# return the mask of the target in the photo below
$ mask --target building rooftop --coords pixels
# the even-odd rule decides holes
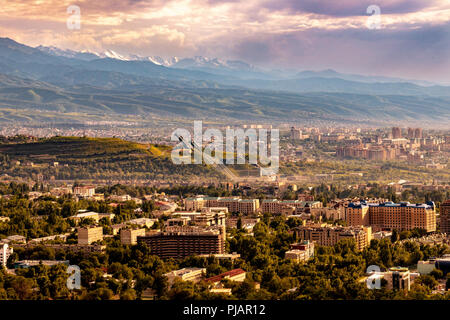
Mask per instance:
[[[194,272],[200,271],[204,272],[207,270],[204,268],[183,268],[181,269],[172,271],[165,274],[163,275],[168,276],[168,275],[181,276]]]
[[[229,271],[207,279],[205,279],[205,281],[210,282],[219,282],[224,279],[229,277],[233,277],[244,273],[246,272],[242,269],[240,268],[236,269],[234,269]]]
[[[360,201],[362,202],[356,203],[353,202],[348,204],[349,209],[350,208],[354,208],[373,207],[413,207],[420,208],[433,209],[435,205],[434,204],[433,202],[428,202],[424,204],[412,204],[408,202],[405,202],[395,203],[391,201],[386,202],[382,203],[368,203],[368,204],[364,201]]]
[[[97,212],[89,211],[91,212],[85,212],[79,213],[76,215],[71,217],[74,218],[83,218],[91,216],[98,215],[98,213]]]

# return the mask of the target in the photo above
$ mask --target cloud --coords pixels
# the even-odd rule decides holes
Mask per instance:
[[[269,0],[263,4],[271,10],[285,10],[294,13],[311,13],[337,17],[360,16],[365,16],[367,15],[366,11],[369,6],[376,5],[380,7],[383,14],[396,14],[416,12],[426,8],[432,7],[440,2],[440,0],[354,0],[341,0],[337,1],[321,0],[289,0],[277,1]]]
[[[231,49],[233,57],[244,57],[247,61],[261,65],[275,65],[286,68],[291,67],[302,69],[322,69],[331,68],[346,72],[373,74],[434,79],[442,81],[449,81],[448,74],[450,70],[450,23],[437,26],[424,26],[420,29],[408,30],[384,30],[380,32],[369,32],[360,29],[330,30],[313,29],[283,34],[267,34],[256,37],[242,38]]]
[[[450,3],[446,0],[239,0],[66,0],[46,0],[34,1],[3,0],[0,15],[0,33],[30,45],[52,45],[72,49],[102,50],[111,49],[123,54],[174,56],[185,57],[199,55],[222,58],[242,59],[255,64],[318,69],[331,67],[343,70],[367,72],[374,70],[390,73],[426,75],[432,77],[449,77],[448,58],[448,31],[450,20]],[[380,5],[382,30],[369,30],[366,26],[368,15],[365,10],[372,4]],[[81,30],[67,30],[66,23],[68,16],[67,7],[73,4],[81,7]]]

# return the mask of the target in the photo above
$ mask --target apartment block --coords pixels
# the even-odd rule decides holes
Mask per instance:
[[[354,239],[359,250],[361,250],[367,246],[372,238],[370,227],[364,227],[360,226],[356,227],[340,227],[323,224],[318,224],[314,225],[306,225],[295,228],[296,236],[301,240],[306,240],[313,241],[317,244],[323,246],[332,246],[344,239]]]
[[[137,244],[137,237],[140,236],[145,236],[146,232],[147,231],[143,228],[139,229],[121,229],[120,234],[120,239],[122,244],[127,245],[133,245]]]
[[[450,234],[450,199],[442,203],[440,207],[440,231],[444,233]]]
[[[346,209],[346,213],[345,215],[346,221],[349,226],[359,226],[363,225],[367,226],[370,224],[369,217],[369,206],[363,205],[355,205],[351,203]]]
[[[227,279],[231,281],[242,282],[245,280],[246,276],[246,272],[242,269],[238,268],[239,269],[234,269],[229,271],[210,278],[204,280],[207,282],[214,283],[212,284],[217,284],[221,282],[222,280]]]
[[[172,225],[185,225],[187,221],[199,226],[225,225],[226,219],[227,208],[217,207],[213,208],[205,207],[201,209],[201,212],[191,211],[193,212],[176,212],[171,215],[172,218],[167,221],[169,226]]]
[[[392,290],[405,290],[409,291],[410,290],[411,280],[411,275],[410,271],[406,268],[397,267],[395,268],[390,268],[389,271],[384,274],[384,278],[387,282],[387,289]]]
[[[292,260],[296,262],[304,262],[308,260],[312,257],[314,256],[314,243],[308,240],[306,240],[300,243],[291,244],[290,246],[290,250],[285,252],[285,258],[288,259]]]
[[[6,267],[6,266],[8,259],[13,252],[13,248],[8,245],[9,244],[3,243],[1,244],[0,245],[0,266],[2,266]]]
[[[168,283],[170,287],[176,279],[178,279],[184,281],[190,281],[195,283],[200,281],[204,276],[206,273],[206,268],[184,268],[177,270],[164,274],[164,276],[168,278]]]
[[[82,219],[92,219],[96,222],[98,222],[100,218],[99,215],[99,213],[90,211],[83,211],[73,216],[72,216],[68,218],[74,221],[74,222],[78,224]]]
[[[90,197],[94,196],[95,192],[95,187],[93,186],[76,186],[78,187],[74,187],[73,193],[75,194],[73,195],[84,197]]]
[[[167,227],[165,231],[159,232],[144,236],[137,236],[137,242],[143,241],[150,247],[152,254],[157,255],[163,259],[172,258],[181,259],[192,255],[213,254],[221,254],[225,253],[225,226],[200,227],[196,226],[184,226],[180,227]]]
[[[210,258],[208,257],[213,257],[218,260],[221,261],[230,261],[232,262],[240,258],[240,254],[237,254],[235,251],[234,253],[224,254],[213,254],[199,255],[199,257]]]
[[[226,207],[230,213],[254,214],[259,208],[259,199],[242,199],[238,197],[208,197],[198,196],[200,197],[186,198],[184,202],[186,211],[198,211],[205,207],[213,208],[216,207]]]
[[[312,201],[290,200],[267,199],[262,201],[261,210],[263,213],[280,214],[291,212],[287,209],[292,208],[291,210],[297,214],[299,212],[304,211],[305,208],[322,208],[323,206],[322,202],[318,201]]]
[[[83,228],[78,228],[78,244],[85,245],[89,245],[97,241],[99,241],[103,240],[103,227],[85,227]]]
[[[350,203],[346,209],[346,220],[349,226],[371,226],[375,230],[408,230],[416,228],[424,229],[428,232],[436,231],[436,216],[434,203],[430,202],[425,204],[411,204],[408,202],[402,202],[397,204],[392,202],[387,202],[378,204],[361,202],[362,203]]]

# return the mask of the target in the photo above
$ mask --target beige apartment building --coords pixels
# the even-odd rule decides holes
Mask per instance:
[[[161,232],[157,232],[143,236],[138,236],[138,242],[144,242],[150,247],[152,254],[156,255],[164,259],[170,258],[181,259],[192,255],[213,254],[221,254],[225,253],[225,247],[226,233],[225,226],[218,225],[207,227],[190,226],[174,227],[167,227],[165,231]]]
[[[200,197],[186,198],[184,202],[186,211],[199,211],[205,207],[211,208],[222,207],[226,207],[230,213],[241,213],[246,215],[250,214],[254,214],[259,208],[259,199],[242,199],[238,197],[208,197],[198,196]]]
[[[221,225],[225,225],[226,221],[226,215],[228,210],[225,206],[224,208],[218,207],[211,208],[207,207],[201,208],[201,212],[194,211],[188,212],[173,212],[170,219],[166,221],[169,226],[176,225],[185,225],[190,222],[198,226],[206,226]]]
[[[164,274],[165,277],[167,277],[169,286],[170,288],[176,279],[178,279],[184,281],[190,281],[195,283],[200,281],[204,276],[206,273],[206,268],[184,268],[177,270]]]
[[[89,245],[97,241],[99,241],[103,240],[103,227],[85,227],[83,228],[78,228],[78,244],[85,245]]]
[[[295,230],[298,239],[312,241],[321,246],[332,246],[344,239],[354,239],[359,250],[361,250],[368,246],[372,238],[372,232],[370,227],[357,226],[351,227],[340,227],[323,224],[317,224],[313,225],[306,225],[298,227]]]
[[[365,203],[363,202],[358,204],[350,203],[346,209],[346,220],[349,226],[371,226],[375,231],[384,230],[408,230],[416,228],[424,229],[428,232],[436,231],[436,216],[434,203],[420,204],[411,204],[408,202],[402,202],[398,204],[391,202],[387,202],[379,204]]]
[[[237,268],[221,274],[205,279],[205,281],[214,284],[212,285],[216,285],[225,279],[232,281],[238,282],[242,282],[244,281],[246,277],[246,273],[243,269],[239,268]]]
[[[296,262],[305,262],[314,256],[314,242],[313,242],[306,240],[300,243],[291,244],[290,246],[290,250],[285,252],[285,259],[289,259]]]
[[[139,229],[121,229],[120,234],[120,239],[122,244],[127,245],[133,245],[137,244],[137,237],[140,236],[145,236],[146,232],[147,231],[143,228]]]
[[[411,280],[411,274],[408,268],[396,267],[392,268],[390,268],[388,272],[384,273],[384,278],[387,282],[387,289],[392,290],[404,290],[408,291],[410,290]]]
[[[267,199],[262,201],[261,208],[262,213],[281,214],[290,214],[297,213],[304,210],[305,208],[309,208],[314,209],[322,208],[323,206],[322,202],[318,201],[312,201],[290,200]]]
[[[11,247],[9,247],[9,245],[5,243],[0,243],[0,270],[2,265],[3,266],[7,267],[6,266],[8,259],[13,252],[13,248]]]
[[[74,192],[73,190],[74,195],[79,196],[86,197],[90,197],[94,196],[95,192],[95,187],[93,186],[76,186],[78,187],[74,187]]]

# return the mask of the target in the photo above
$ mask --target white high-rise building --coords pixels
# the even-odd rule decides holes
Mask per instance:
[[[0,265],[5,266],[6,268],[6,264],[10,255],[13,253],[13,248],[8,246],[8,244],[4,243],[5,244],[0,244]]]

